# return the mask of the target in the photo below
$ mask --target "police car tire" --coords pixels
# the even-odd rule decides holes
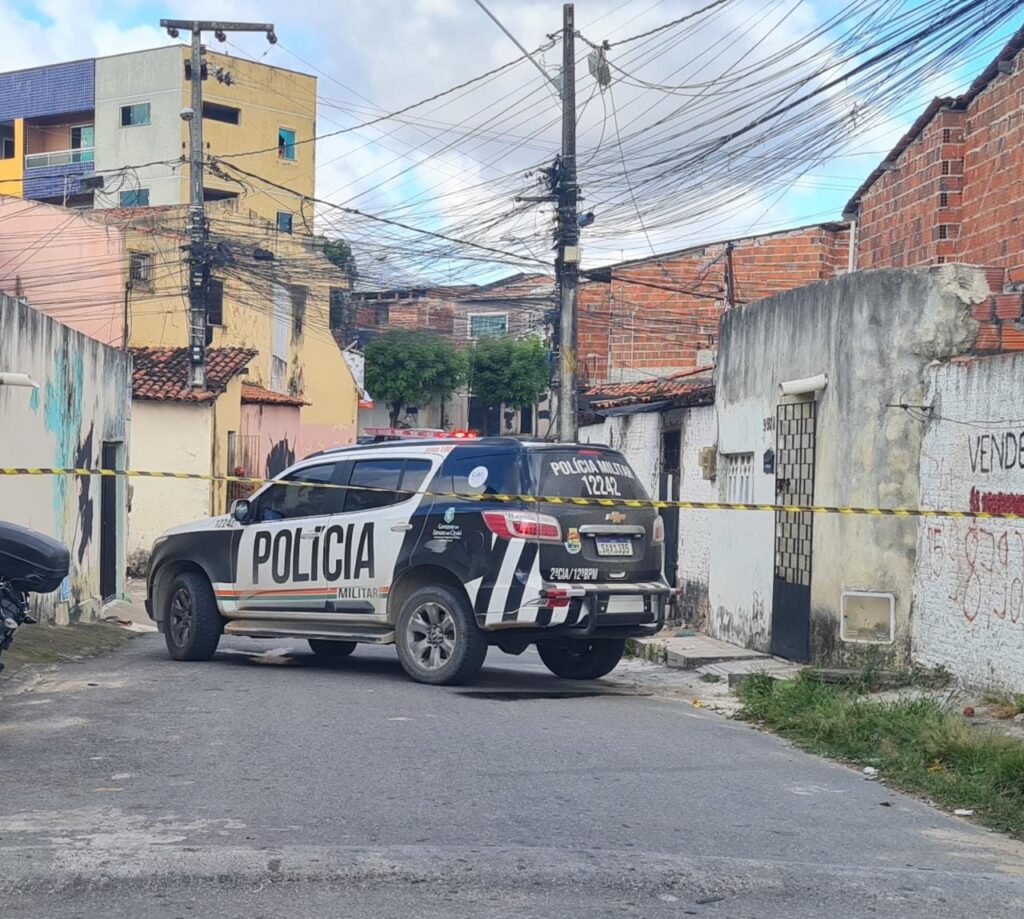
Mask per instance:
[[[625,647],[625,639],[570,639],[568,648],[564,643],[537,642],[537,649],[543,663],[554,674],[565,679],[586,680],[601,678],[611,672],[619,663],[623,655]]]
[[[476,676],[482,667],[488,650],[488,641],[477,625],[473,612],[467,600],[454,591],[440,586],[427,586],[414,591],[404,602],[397,616],[395,640],[400,661],[407,674],[416,681],[436,685],[454,685],[467,682]],[[434,670],[420,665],[410,645],[410,619],[426,604],[433,604],[445,610],[454,621],[456,631],[454,649],[446,663]]]
[[[320,657],[336,659],[346,657],[352,654],[356,648],[357,643],[353,641],[347,641],[323,639],[308,639],[308,643],[313,653]]]
[[[217,649],[224,625],[224,621],[219,612],[210,583],[203,575],[195,572],[186,572],[176,576],[171,582],[165,596],[166,607],[164,611],[164,633],[166,645],[171,658],[181,661],[204,661],[212,658]],[[172,608],[176,594],[183,589],[191,599],[191,630],[184,643],[179,643],[175,640],[171,623]]]

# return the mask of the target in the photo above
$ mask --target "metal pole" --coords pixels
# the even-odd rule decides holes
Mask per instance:
[[[560,364],[559,387],[559,437],[562,442],[574,442],[578,439],[577,388],[577,304],[579,277],[579,226],[577,218],[578,194],[576,164],[575,50],[574,4],[568,3],[563,5],[562,142],[558,189],[559,245],[555,268],[560,281],[560,321],[559,326]]]
[[[190,263],[189,280],[190,328],[189,342],[190,364],[190,387],[197,389],[206,389],[206,322],[208,274],[205,255],[206,229],[203,196],[202,70],[202,45],[200,23],[192,23],[191,36],[191,92],[189,128],[190,151],[189,156],[190,187],[189,206]]]

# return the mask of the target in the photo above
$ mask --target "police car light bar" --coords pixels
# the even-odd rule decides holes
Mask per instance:
[[[445,439],[449,438],[464,439],[475,438],[479,436],[476,431],[456,431],[450,432],[438,429],[393,428],[378,427],[366,427],[365,435],[379,437],[389,437],[413,439]]]

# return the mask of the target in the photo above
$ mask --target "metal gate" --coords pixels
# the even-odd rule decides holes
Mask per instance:
[[[771,653],[796,661],[807,662],[810,656],[810,605],[813,514],[806,512],[776,512],[774,577],[771,640]],[[809,505],[813,503],[816,441],[816,401],[809,400],[782,404],[776,409],[776,502],[782,504]]]
[[[681,430],[662,432],[658,499],[678,502],[680,496]],[[665,508],[660,511],[665,527],[664,560],[664,575],[671,586],[676,586],[678,578],[678,564],[680,508]]]

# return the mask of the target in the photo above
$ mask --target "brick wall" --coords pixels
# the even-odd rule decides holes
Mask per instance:
[[[857,242],[857,268],[904,267],[935,263],[941,258],[952,262],[960,233],[960,217],[964,172],[963,113],[941,109],[892,166],[882,173],[862,201]]]
[[[709,363],[710,353],[717,349],[718,323],[726,302],[726,243],[717,244],[645,261],[612,266],[609,281],[591,281],[581,286],[579,306],[579,356],[588,383],[634,379],[692,369]],[[733,292],[737,303],[745,303],[832,277],[846,267],[848,232],[842,225],[823,225],[735,241],[732,256],[734,277]]]
[[[859,193],[857,244],[857,268],[901,267],[954,261],[1010,269],[1024,264],[1024,58],[1019,51],[1023,33],[1019,33],[964,96],[934,101],[883,164],[873,182]]]

